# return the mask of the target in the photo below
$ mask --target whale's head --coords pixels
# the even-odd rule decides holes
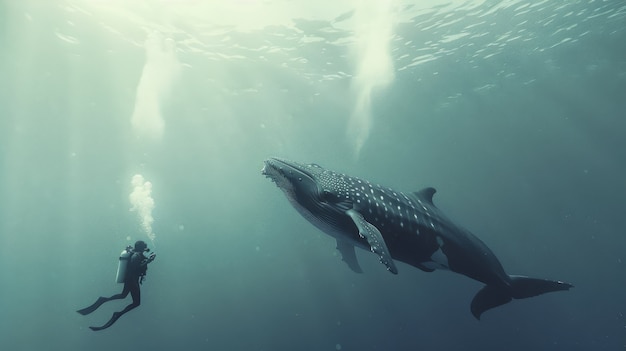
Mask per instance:
[[[270,158],[265,161],[262,174],[271,179],[285,194],[294,207],[306,218],[318,226],[323,222],[327,225],[336,221],[338,217],[344,217],[346,211],[352,208],[353,200],[349,193],[349,184],[344,175],[328,170],[316,164],[305,164],[278,158]]]

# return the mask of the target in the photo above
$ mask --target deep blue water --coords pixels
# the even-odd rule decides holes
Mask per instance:
[[[626,350],[626,161],[626,4],[623,0],[465,1],[241,1],[3,0],[0,4],[0,346],[4,350],[128,350],[143,347],[158,350]],[[388,273],[371,252],[356,252],[365,273],[355,275],[338,257],[334,240],[317,230],[296,212],[278,189],[260,174],[263,160],[273,155],[313,163],[406,191],[436,186],[435,203],[457,223],[471,230],[495,252],[508,273],[569,281],[575,289],[513,302],[485,313],[479,322],[470,315],[469,303],[482,284],[449,272],[426,273],[400,263],[397,277]],[[134,240],[146,240],[157,253],[142,289],[142,304],[105,331],[94,333],[86,327],[102,324],[130,301],[107,303],[89,317],[74,313],[101,295],[112,295],[122,288],[114,282],[118,253]],[[130,183],[138,173],[144,182]]]

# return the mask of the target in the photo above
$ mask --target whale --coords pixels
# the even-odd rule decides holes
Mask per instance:
[[[320,230],[334,238],[342,259],[352,271],[359,273],[363,272],[356,257],[355,248],[367,250],[375,254],[390,273],[398,274],[397,261],[427,272],[446,270],[460,274],[485,284],[474,296],[470,306],[471,313],[478,321],[485,311],[505,304],[515,299],[523,299],[551,292],[569,290],[573,285],[562,281],[533,278],[525,276],[507,274],[499,260],[486,244],[468,230],[454,223],[434,204],[433,199],[436,190],[430,186],[410,194],[372,183],[367,180],[326,169],[314,163],[304,164],[280,158],[273,157],[265,160],[261,173],[273,181],[299,213]]]

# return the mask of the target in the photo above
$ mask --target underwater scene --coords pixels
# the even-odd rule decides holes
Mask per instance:
[[[176,350],[253,351],[626,350],[626,2],[622,0],[226,0],[2,0],[0,7],[0,348],[4,350]]]

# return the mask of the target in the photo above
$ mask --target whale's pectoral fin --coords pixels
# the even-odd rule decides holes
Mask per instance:
[[[390,253],[380,232],[375,226],[365,220],[365,218],[357,211],[351,209],[345,212],[351,217],[358,229],[360,236],[368,241],[372,252],[378,255],[381,263],[383,263],[392,274],[397,274],[397,270]]]
[[[350,243],[343,240],[337,239],[337,248],[341,254],[342,258],[342,261],[346,262],[350,269],[356,273],[361,273],[363,272],[360,266],[356,257],[355,250],[354,246]]]

